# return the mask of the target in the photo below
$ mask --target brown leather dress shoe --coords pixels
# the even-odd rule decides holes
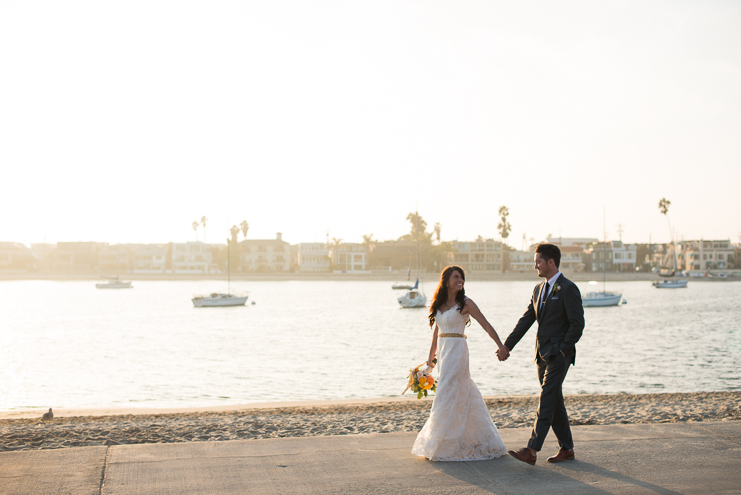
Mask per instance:
[[[573,460],[575,459],[574,450],[572,449],[569,450],[561,448],[556,456],[554,456],[547,458],[547,462],[556,463],[564,461]]]
[[[530,451],[530,449],[526,447],[521,449],[517,451],[509,450],[508,454],[517,459],[523,462],[525,462],[531,465],[535,465],[537,460],[537,455],[533,455]]]

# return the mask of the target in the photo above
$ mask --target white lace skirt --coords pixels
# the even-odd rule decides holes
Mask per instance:
[[[468,461],[492,459],[505,455],[507,451],[478,389],[470,377],[468,365],[468,348],[464,339],[443,339],[439,349],[440,363],[440,375],[436,395],[430,412],[430,416],[417,437],[412,450],[413,454],[425,457],[434,461]]]

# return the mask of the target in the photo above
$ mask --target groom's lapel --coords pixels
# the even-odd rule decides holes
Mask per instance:
[[[544,314],[546,313],[548,306],[553,296],[556,292],[556,288],[563,277],[562,273],[554,283],[553,286],[550,291],[543,306],[541,313]]]
[[[536,309],[536,318],[538,322],[540,322],[542,313],[544,311],[545,307],[545,305],[541,306],[543,291],[548,281],[544,281],[541,285],[540,289],[538,292],[538,296],[535,307]],[[542,311],[541,309],[542,306]]]

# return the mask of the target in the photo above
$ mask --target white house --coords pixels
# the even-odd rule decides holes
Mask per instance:
[[[330,251],[327,243],[313,243],[298,243],[298,263],[299,271],[308,273],[325,272],[329,272],[330,268]]]
[[[282,240],[282,233],[276,233],[276,239],[258,240],[260,239],[248,239],[239,243],[240,247],[240,270],[244,272],[249,271],[255,271],[262,272],[266,271],[275,272],[283,271],[287,273],[290,269],[290,244]]]
[[[168,244],[168,251],[167,255],[170,259],[170,273],[175,274],[204,274],[209,273],[212,260],[212,255],[209,246],[203,242],[197,241],[198,242],[175,243]]]
[[[699,240],[682,241],[678,250],[678,269],[693,270],[703,271],[714,269],[724,270],[729,268],[731,264],[735,265],[734,252],[736,251],[729,240],[704,240]]]
[[[336,247],[332,247],[330,251],[330,256],[334,266],[334,271],[342,271],[346,272],[366,270],[368,263],[368,254],[365,245],[358,243],[343,243]]]
[[[133,273],[148,274],[154,274],[165,273],[166,269],[166,263],[167,249],[160,245],[150,244],[146,245],[141,244],[134,246],[133,255]]]

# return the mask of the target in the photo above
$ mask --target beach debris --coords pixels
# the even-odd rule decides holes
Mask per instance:
[[[41,418],[42,421],[49,421],[53,420],[53,415],[52,408],[49,408],[48,412],[44,413]]]

